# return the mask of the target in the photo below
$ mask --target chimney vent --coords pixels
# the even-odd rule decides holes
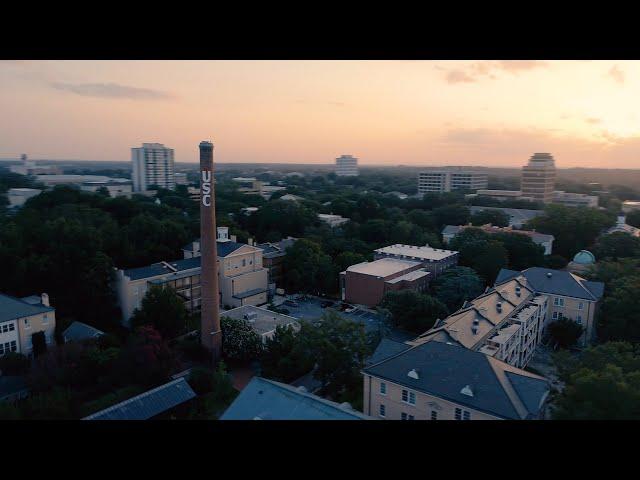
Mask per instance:
[[[228,227],[217,227],[217,241],[220,242],[227,242],[230,240],[229,237]]]
[[[497,302],[496,307],[498,313],[502,312],[502,304],[501,302]]]
[[[552,273],[551,272],[547,272],[547,275],[546,273],[547,278],[551,278],[552,277]]]
[[[50,306],[49,297],[47,293],[42,293],[41,296],[41,301],[42,305],[49,306]]]

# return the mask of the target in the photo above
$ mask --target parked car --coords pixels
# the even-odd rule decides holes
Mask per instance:
[[[286,305],[292,307],[299,307],[299,304],[296,302],[292,300],[285,300],[283,303],[283,305]]]
[[[333,307],[332,306],[334,305],[333,302],[329,301],[324,301],[320,303],[321,308]]]
[[[354,306],[350,306],[344,310],[346,314],[347,313],[351,313],[356,311],[357,309],[358,308]]]

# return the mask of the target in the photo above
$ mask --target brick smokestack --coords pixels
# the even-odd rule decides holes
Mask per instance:
[[[213,144],[207,141],[202,141],[199,146],[200,150],[200,220],[201,238],[200,242],[201,260],[201,344],[212,353],[213,363],[217,363],[221,356],[222,338],[219,313],[219,292],[217,266],[217,251],[215,205],[213,157]]]

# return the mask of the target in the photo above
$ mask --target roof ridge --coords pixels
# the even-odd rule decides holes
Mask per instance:
[[[502,363],[506,363],[485,355],[486,360],[493,371],[497,379],[516,412],[521,419],[527,418],[528,410],[522,400],[506,375],[504,368],[497,368]]]

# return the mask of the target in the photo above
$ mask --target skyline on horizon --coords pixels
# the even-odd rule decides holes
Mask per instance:
[[[640,127],[634,106],[640,96],[640,61],[267,61],[255,61],[0,61],[0,103],[4,112],[0,134],[0,159],[10,159],[25,153],[31,158],[52,160],[131,161],[131,148],[155,141],[175,150],[176,163],[197,163],[199,141],[212,137],[217,163],[263,163],[330,164],[341,154],[353,154],[362,166],[433,166],[456,165],[521,168],[534,152],[551,152],[558,168],[640,168]]]

